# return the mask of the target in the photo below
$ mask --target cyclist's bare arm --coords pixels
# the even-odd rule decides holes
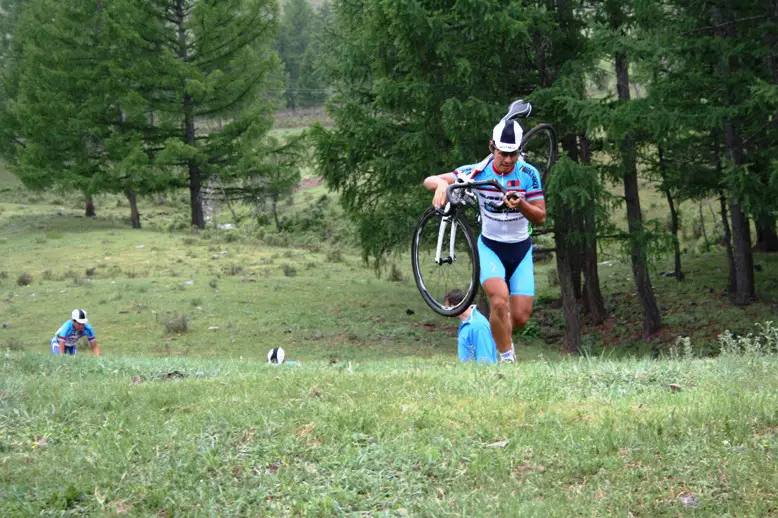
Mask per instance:
[[[504,201],[509,208],[518,208],[521,213],[532,223],[536,225],[542,225],[545,223],[546,215],[546,207],[545,200],[541,199],[528,202],[522,197],[512,197],[511,194],[514,193],[519,194],[515,191],[509,191],[505,196]]]
[[[96,356],[100,356],[101,352],[100,348],[96,340],[92,342],[88,342],[93,352]]]
[[[446,190],[449,185],[454,183],[455,179],[454,175],[450,173],[440,175],[430,176],[425,179],[423,185],[429,190],[434,191],[433,201],[432,202],[434,207],[438,209],[444,206],[447,202],[447,195]]]

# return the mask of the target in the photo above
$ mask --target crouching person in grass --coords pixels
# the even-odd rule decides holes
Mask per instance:
[[[458,332],[458,359],[463,362],[474,361],[480,363],[497,363],[497,353],[496,344],[492,335],[489,321],[480,313],[475,305],[472,305],[457,317],[461,320]],[[461,303],[465,296],[461,290],[455,289],[445,295],[445,305],[452,306]]]
[[[71,319],[62,324],[53,338],[50,343],[51,352],[56,355],[66,354],[71,355],[76,355],[76,344],[80,338],[86,336],[90,346],[95,355],[99,356],[101,351],[97,343],[94,331],[86,316],[86,312],[82,309],[74,309],[71,314]]]

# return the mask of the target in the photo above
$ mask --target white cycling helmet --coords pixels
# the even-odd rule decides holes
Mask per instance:
[[[86,311],[82,309],[74,309],[71,315],[73,320],[81,324],[86,324],[88,321]]]
[[[273,364],[279,365],[283,363],[285,357],[285,353],[284,349],[280,347],[277,347],[270,350],[267,355],[268,363]]]
[[[523,131],[519,123],[513,120],[501,121],[494,127],[492,139],[496,149],[505,152],[510,153],[518,150],[520,146],[523,135]]]

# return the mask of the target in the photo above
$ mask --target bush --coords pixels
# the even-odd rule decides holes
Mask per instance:
[[[547,278],[548,286],[551,287],[559,286],[559,278],[557,269],[554,268],[547,271]]]
[[[78,276],[75,276],[72,280],[72,285],[75,286],[80,286],[89,285],[90,279]]]
[[[53,274],[50,270],[44,270],[42,273],[42,279],[48,281],[56,280]]]
[[[240,275],[244,270],[242,266],[235,264],[231,264],[231,265],[227,267],[224,271],[225,274],[229,276],[233,276]]]
[[[22,272],[18,277],[16,283],[17,281],[17,285],[22,286],[27,286],[31,284],[33,280],[32,276],[26,272]]]
[[[7,340],[6,346],[8,350],[13,351],[24,351],[24,344],[21,339],[16,337],[12,337]]]
[[[331,249],[327,251],[326,257],[328,262],[339,263],[343,261],[343,254],[340,249],[334,248],[336,249]]]
[[[178,312],[174,312],[165,315],[163,318],[163,324],[168,334],[182,334],[188,332],[188,325],[189,317],[184,314],[179,314]]]
[[[237,233],[233,232],[226,232],[223,237],[223,241],[227,243],[232,243],[237,241],[241,238],[240,237]]]
[[[283,272],[285,276],[290,277],[295,277],[297,273],[296,268],[293,266],[288,264],[284,264],[282,267]]]
[[[522,337],[526,337],[539,338],[541,335],[541,326],[536,318],[531,318],[523,328],[518,332]]]
[[[670,357],[674,359],[681,359],[690,360],[694,358],[694,352],[692,346],[690,337],[679,336],[671,347],[670,350]]]
[[[392,263],[389,274],[388,280],[392,282],[402,282],[404,279],[402,273],[395,263]]]
[[[773,327],[773,321],[768,321],[764,323],[756,323],[755,325],[759,330],[756,334],[750,333],[745,336],[735,336],[728,329],[718,337],[722,356],[757,356],[765,354],[773,354],[778,353],[778,327]]]
[[[289,238],[287,235],[271,234],[265,237],[264,242],[269,246],[280,247],[284,247],[289,246]]]

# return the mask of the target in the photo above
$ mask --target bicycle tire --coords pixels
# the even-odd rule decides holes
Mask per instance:
[[[415,228],[411,248],[411,256],[414,278],[417,287],[424,300],[431,309],[442,316],[457,316],[467,309],[472,303],[478,291],[479,279],[479,261],[477,243],[473,232],[463,215],[459,213],[453,213],[450,217],[457,225],[456,237],[463,235],[471,266],[462,269],[468,270],[468,280],[462,279],[458,272],[453,266],[455,262],[440,264],[431,259],[429,254],[432,243],[429,238],[436,239],[443,216],[440,211],[430,206],[421,216]],[[457,285],[449,286],[444,285],[442,290],[438,287],[433,294],[427,286],[434,279],[428,278],[436,275],[451,275]],[[454,288],[460,288],[465,294],[464,300],[454,307],[446,307],[443,302],[445,293]],[[425,229],[429,229],[430,235],[425,239]],[[430,269],[430,275],[425,274],[426,269]],[[470,282],[466,287],[463,282]]]
[[[541,184],[545,186],[548,175],[553,165],[558,157],[558,153],[556,132],[551,125],[543,123],[535,126],[525,133],[521,142],[521,149],[523,153],[531,151],[534,156],[528,156],[527,162],[537,168],[541,175]],[[541,163],[537,163],[538,156],[542,159]]]

